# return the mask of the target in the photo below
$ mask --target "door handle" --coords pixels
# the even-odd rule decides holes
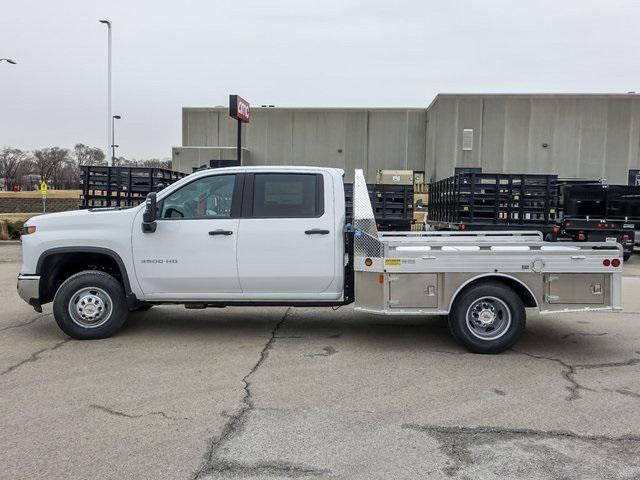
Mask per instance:
[[[234,233],[232,231],[226,230],[218,229],[216,230],[207,232],[212,236],[219,235],[224,235],[226,236],[231,235]]]
[[[313,234],[320,235],[325,235],[330,233],[330,231],[329,230],[317,229],[310,229],[312,230],[307,230],[306,229],[305,234],[310,235],[315,235]]]

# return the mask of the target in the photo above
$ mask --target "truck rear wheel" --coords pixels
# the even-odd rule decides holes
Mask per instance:
[[[83,271],[68,278],[60,287],[56,293],[53,303],[53,313],[58,326],[70,337],[78,339],[97,339],[109,337],[119,330],[126,321],[128,312],[124,290],[121,284],[112,276],[106,273],[98,271]]]
[[[456,299],[449,315],[449,327],[452,334],[457,340],[474,353],[499,353],[513,346],[523,333],[526,322],[526,315],[523,302],[514,290],[500,282],[488,282],[473,286],[462,292]]]

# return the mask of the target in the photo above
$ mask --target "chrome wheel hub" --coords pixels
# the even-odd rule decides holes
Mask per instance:
[[[71,298],[69,302],[69,313],[73,321],[80,326],[84,328],[95,328],[100,326],[107,322],[111,315],[113,307],[110,296],[102,289],[95,287],[87,287],[77,291]]]
[[[496,297],[484,297],[477,300],[470,305],[467,311],[466,320],[467,327],[471,334],[480,339],[485,340],[494,340],[504,335],[508,330],[511,325],[511,313],[509,308],[504,301]]]
[[[495,313],[492,309],[482,309],[478,314],[476,321],[480,326],[488,326],[493,324],[496,318]]]

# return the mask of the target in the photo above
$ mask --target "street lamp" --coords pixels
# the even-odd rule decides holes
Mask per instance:
[[[108,85],[107,100],[107,144],[108,146],[113,133],[110,131],[112,120],[112,110],[111,87],[112,67],[112,63],[111,59],[112,55],[112,24],[110,20],[102,19],[99,22],[107,25],[108,33],[108,57],[107,61],[108,71],[108,77],[107,81]],[[109,166],[113,165],[113,154],[108,160],[108,164]]]
[[[7,63],[15,65],[17,62],[12,59],[8,58],[0,58],[0,62],[2,61],[6,61]]]
[[[111,165],[113,165],[113,162],[115,158],[115,148],[120,146],[115,144],[115,120],[117,119],[121,119],[121,115],[114,115],[112,116],[111,127],[111,131],[112,135],[111,142],[112,155],[111,156],[112,160],[111,161]]]

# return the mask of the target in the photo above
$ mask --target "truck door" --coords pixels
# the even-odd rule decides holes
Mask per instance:
[[[337,298],[341,293],[334,287],[336,274],[336,234],[335,227],[333,189],[325,187],[325,182],[332,182],[331,178],[322,174],[310,173],[287,172],[283,173],[255,173],[246,175],[242,211],[238,239],[238,272],[242,291],[250,297],[257,299],[316,300],[326,298]]]
[[[142,210],[134,224],[133,239],[133,254],[137,279],[147,299],[213,299],[240,292],[236,260],[240,202],[242,185],[242,174],[220,174],[199,178],[173,192],[159,202],[159,215],[156,232],[144,233],[140,227]]]

